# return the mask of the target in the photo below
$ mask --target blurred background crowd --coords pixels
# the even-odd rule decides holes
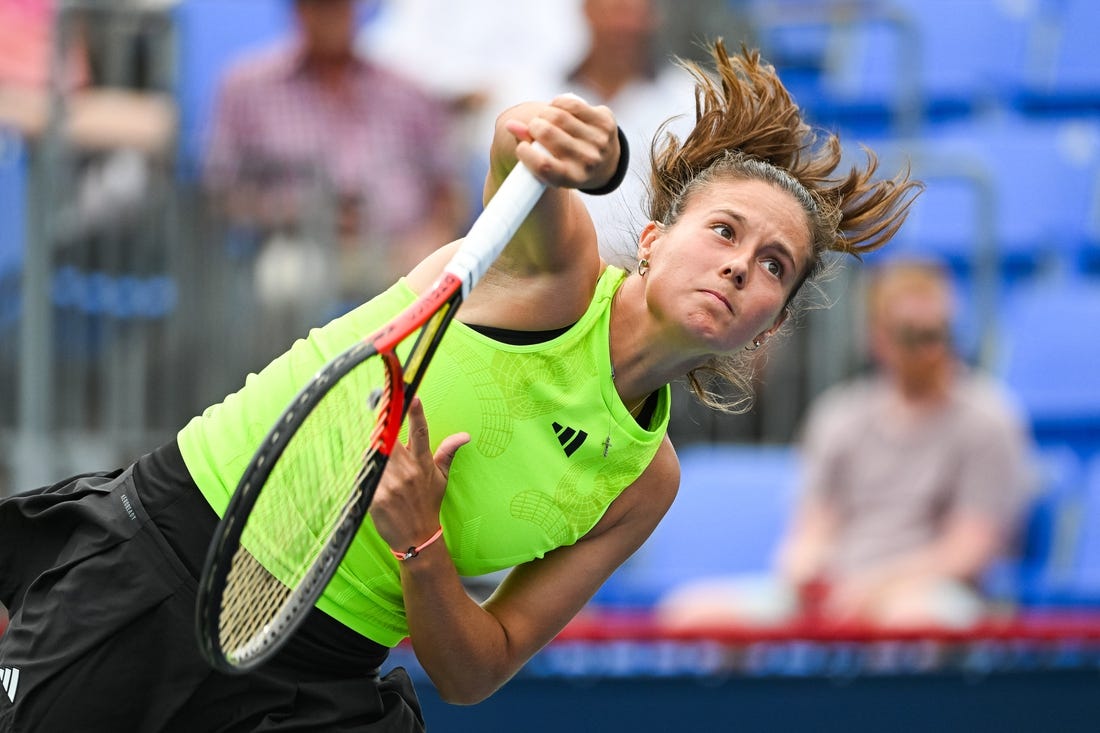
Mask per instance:
[[[702,58],[708,39],[760,48],[816,125],[839,133],[852,160],[876,150],[888,172],[907,162],[928,186],[893,244],[858,268],[839,263],[802,318],[759,354],[757,401],[745,415],[711,413],[678,389],[670,432],[684,465],[681,498],[655,536],[609,583],[596,602],[661,608],[671,619],[772,623],[800,612],[959,625],[1004,608],[1100,604],[1100,195],[1100,6],[1091,0],[354,0],[0,0],[0,497],[29,489],[75,471],[116,466],[163,442],[192,415],[219,400],[303,332],[376,293],[433,248],[461,235],[479,209],[493,119],[510,104],[570,91],[613,108],[633,150],[631,174],[615,195],[589,198],[606,260],[628,263],[642,217],[650,140],[661,129],[675,133],[695,112],[690,80],[672,58]]]

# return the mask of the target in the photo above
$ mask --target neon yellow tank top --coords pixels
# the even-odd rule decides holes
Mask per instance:
[[[533,345],[510,345],[493,340],[456,321],[446,333],[420,387],[434,449],[441,439],[456,432],[470,432],[471,442],[458,450],[440,514],[447,546],[461,576],[476,576],[512,567],[579,540],[598,522],[614,498],[639,476],[652,459],[667,429],[671,391],[662,388],[649,429],[641,428],[618,397],[611,376],[608,333],[612,297],[626,273],[610,266],[599,280],[591,305],[577,323],[553,340]],[[322,365],[411,303],[416,296],[403,280],[363,306],[310,333],[258,374],[248,376],[244,387],[191,421],[178,435],[180,450],[192,477],[213,509],[221,516],[251,456],[285,406]],[[317,605],[325,612],[380,644],[395,645],[408,634],[397,562],[368,517]]]

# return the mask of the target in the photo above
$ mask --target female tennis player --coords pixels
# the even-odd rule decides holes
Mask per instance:
[[[436,280],[456,244],[435,252],[386,292],[300,341],[236,392],[191,421],[174,440],[120,471],[80,476],[0,503],[0,601],[12,610],[10,627],[0,642],[0,668],[18,671],[18,689],[0,700],[0,730],[154,731],[423,730],[420,706],[403,670],[378,677],[389,648],[407,638],[443,698],[463,705],[490,696],[579,611],[611,573],[645,541],[674,499],[679,479],[676,455],[667,437],[671,380],[685,377],[700,400],[724,410],[746,383],[740,365],[747,350],[759,349],[785,322],[804,283],[818,274],[825,251],[859,254],[884,244],[898,228],[919,185],[904,174],[876,182],[873,155],[864,169],[834,177],[841,150],[835,137],[817,140],[773,71],[750,52],[731,57],[716,43],[714,76],[689,63],[698,87],[697,125],[684,141],[666,136],[654,149],[649,223],[640,231],[635,268],[631,273],[600,261],[595,231],[576,191],[608,189],[626,163],[611,111],[569,96],[509,109],[498,120],[485,195],[488,199],[518,159],[549,186],[534,211],[462,306],[426,374],[363,526],[309,618],[271,660],[244,675],[214,671],[200,655],[193,633],[196,583],[212,534],[246,465],[282,409],[322,364],[387,321]],[[466,593],[460,578],[514,568],[492,596],[479,605]]]

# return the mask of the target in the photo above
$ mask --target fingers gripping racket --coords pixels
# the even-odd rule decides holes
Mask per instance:
[[[348,348],[319,371],[288,406],[251,459],[216,530],[204,566],[197,597],[197,632],[202,653],[215,668],[229,673],[246,673],[273,655],[305,619],[333,575],[364,518],[397,436],[408,406],[437,347],[463,299],[504,248],[543,193],[544,185],[518,163],[483,210],[439,279],[410,306],[374,334]],[[403,365],[394,349],[419,330],[414,344]]]

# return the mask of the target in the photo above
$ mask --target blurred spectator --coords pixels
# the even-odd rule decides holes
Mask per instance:
[[[682,138],[694,123],[694,98],[692,77],[668,58],[659,58],[659,35],[663,19],[657,0],[583,0],[583,13],[589,35],[589,44],[583,57],[559,84],[559,91],[572,91],[594,104],[604,104],[613,109],[631,148],[631,170],[618,190],[607,196],[586,196],[586,203],[596,225],[602,254],[613,262],[630,262],[629,253],[634,251],[642,225],[650,218],[644,214],[650,164],[650,151],[654,136],[666,121],[672,120],[670,128]]]
[[[509,106],[528,99],[547,99],[564,92],[574,92],[592,103],[611,106],[631,148],[631,169],[623,185],[611,195],[585,198],[600,237],[601,254],[612,263],[626,265],[643,223],[650,145],[660,126],[671,118],[673,131],[683,135],[694,123],[693,83],[689,75],[672,62],[671,51],[681,52],[693,23],[696,40],[721,35],[735,48],[743,33],[726,3],[713,0],[674,4],[668,0],[561,0],[552,4],[533,0],[475,0],[483,12],[474,12],[468,5],[434,0],[401,0],[384,9],[381,20],[364,35],[367,52],[388,63],[396,63],[451,98],[463,115],[467,177],[478,194],[486,172],[484,151],[491,139],[492,117]],[[438,41],[437,52],[456,61],[442,69],[420,63],[422,28],[434,17],[454,31]],[[667,37],[670,26],[677,38]]]
[[[43,90],[49,88],[56,8],[54,0],[0,0],[0,47],[5,50],[0,56],[0,87],[6,91]],[[61,89],[69,91],[86,84],[88,80],[88,62],[82,38],[78,40],[63,53],[58,82]]]
[[[78,12],[69,12],[63,38],[56,38],[60,6],[58,0],[0,0],[0,103],[0,124],[11,126],[32,140],[44,133],[49,118],[51,87],[59,93],[64,112],[63,129],[77,149],[98,150],[125,147],[148,153],[161,153],[167,149],[175,124],[175,110],[168,95],[124,88],[117,84],[108,86],[93,77],[84,20]]]
[[[1008,552],[1033,485],[1025,423],[1000,386],[965,367],[952,349],[953,303],[948,278],[937,266],[897,262],[876,273],[868,291],[869,345],[879,373],[829,390],[812,405],[803,431],[803,493],[788,534],[779,548],[777,584],[709,580],[672,592],[662,604],[662,613],[681,622],[719,619],[737,622],[789,620],[801,612],[826,622],[867,623],[887,626],[970,625],[987,611],[980,580],[996,559]]]
[[[175,126],[175,108],[168,94],[127,88],[95,77],[88,41],[90,20],[77,10],[69,10],[62,19],[59,0],[0,0],[0,125],[11,127],[34,145],[44,138],[53,118],[66,146],[71,146],[82,168],[76,193],[78,199],[59,229],[58,236],[70,237],[118,223],[119,215],[136,213],[147,193],[150,156],[163,156],[169,149]],[[108,23],[117,16],[105,12],[102,16]],[[119,17],[127,10],[118,8]]]
[[[337,274],[341,297],[354,302],[372,294],[377,286],[404,272],[433,248],[454,238],[465,215],[461,206],[445,105],[408,80],[364,58],[352,47],[357,31],[357,3],[353,0],[292,0],[296,29],[294,37],[237,62],[225,75],[218,96],[204,168],[205,183],[232,222],[255,227],[268,243],[257,264],[260,292],[291,297],[283,286],[302,285],[303,276],[318,267],[309,254],[319,252],[317,240],[338,242]]]
[[[630,253],[634,250],[642,226],[649,218],[645,213],[651,147],[656,134],[667,121],[669,130],[682,138],[694,123],[693,79],[668,56],[661,56],[660,33],[664,22],[661,6],[657,0],[581,0],[581,12],[586,43],[578,61],[561,70],[547,69],[546,78],[522,80],[523,89],[543,88],[546,99],[564,92],[574,92],[593,104],[604,104],[612,109],[630,147],[630,168],[622,185],[613,193],[603,196],[585,196],[585,203],[597,229],[601,255],[610,262],[632,267]],[[505,106],[521,98],[521,89],[502,86],[495,92]]]
[[[361,34],[361,50],[377,62],[398,69],[438,95],[457,102],[485,106],[486,114],[495,115],[503,109],[495,107],[483,98],[498,88],[511,88],[533,79],[543,79],[549,74],[560,74],[577,61],[586,46],[580,9],[583,0],[465,0],[459,3],[452,0],[380,0],[378,11]],[[446,28],[447,32],[432,35],[432,50],[435,58],[446,59],[446,63],[424,64],[424,33],[430,28]],[[476,130],[486,140],[491,140],[491,134]]]

